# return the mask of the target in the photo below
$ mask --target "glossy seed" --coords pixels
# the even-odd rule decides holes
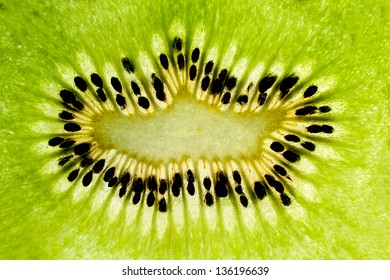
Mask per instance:
[[[105,182],[109,182],[112,177],[114,176],[115,172],[115,167],[110,167],[105,173],[103,179]]]
[[[277,181],[273,176],[267,174],[264,176],[267,181],[267,182],[271,187],[275,188],[276,191],[280,193],[282,193],[284,192],[284,188],[281,182]]]
[[[114,177],[110,179],[108,183],[108,187],[111,187],[109,188],[116,186],[117,182],[118,182],[118,178],[116,177]]]
[[[286,135],[284,136],[285,140],[292,142],[300,142],[300,138],[298,136],[291,134]]]
[[[247,104],[248,100],[248,96],[246,95],[242,95],[238,97],[237,101],[240,105],[244,105]]]
[[[182,39],[181,39],[177,37],[174,39],[173,46],[177,51],[181,51],[182,49],[182,43],[183,43]]]
[[[216,178],[215,191],[215,192],[218,197],[227,197],[228,193],[227,185],[227,181],[226,177],[223,172],[217,172]]]
[[[203,78],[201,83],[201,87],[203,91],[206,91],[208,89],[210,82],[210,77],[207,76]]]
[[[133,73],[135,69],[134,70],[134,66],[132,62],[129,58],[125,57],[126,58],[122,58],[122,64],[125,70],[129,73]]]
[[[309,86],[305,91],[304,94],[304,98],[307,98],[313,96],[317,91],[318,87],[314,85]]]
[[[127,172],[120,178],[120,182],[123,187],[126,187],[130,181],[131,177],[130,178],[130,174],[131,173]]]
[[[197,69],[195,65],[192,65],[190,68],[189,72],[190,76],[190,79],[191,81],[195,80],[197,72]]]
[[[150,191],[154,191],[157,190],[157,181],[155,177],[156,176],[149,176],[147,180],[147,184],[148,188]]]
[[[299,79],[297,76],[291,75],[282,80],[279,88],[282,94],[282,96],[283,98],[298,81]]]
[[[66,111],[61,111],[63,112],[59,113],[59,117],[64,120],[69,120],[74,119],[75,116],[71,113]]]
[[[225,85],[228,90],[232,90],[236,85],[236,83],[237,79],[234,77],[229,77],[228,80],[227,80]]]
[[[311,142],[305,142],[301,144],[301,146],[310,151],[314,151],[315,149],[315,144],[314,144]]]
[[[211,181],[209,177],[205,177],[203,181],[203,184],[206,190],[210,190],[211,188]]]
[[[148,109],[150,107],[150,103],[148,99],[146,97],[142,96],[141,95],[138,99],[138,105],[142,107],[144,109]]]
[[[160,199],[159,204],[159,211],[161,212],[165,212],[167,211],[167,207],[166,203],[165,198],[161,198],[163,199]]]
[[[168,69],[169,65],[168,59],[166,55],[165,54],[161,54],[160,57],[160,62],[162,67],[166,70]]]
[[[148,196],[147,197],[147,206],[149,207],[153,206],[155,201],[155,197],[153,192],[149,192]]]
[[[133,81],[131,83],[131,87],[133,91],[134,94],[136,95],[140,95],[141,93],[141,91],[137,83]]]
[[[51,138],[48,142],[49,146],[53,146],[52,147],[59,145],[64,142],[64,138],[60,137],[55,137]]]
[[[136,193],[141,193],[144,189],[144,184],[141,178],[137,178],[134,183],[133,186],[133,191]]]
[[[246,196],[242,195],[240,197],[240,203],[245,207],[249,206],[248,205],[248,200]]]
[[[319,111],[322,113],[326,113],[331,111],[331,108],[328,106],[321,106],[320,108],[319,106]]]
[[[119,93],[123,92],[122,91],[122,87],[121,83],[117,77],[112,77],[111,80],[111,84],[114,89]]]
[[[313,133],[319,133],[323,131],[323,129],[321,125],[311,125],[306,128],[308,132]]]
[[[100,159],[100,160],[96,162],[92,169],[93,169],[94,174],[95,173],[98,173],[102,171],[104,167],[105,163],[105,159]]]
[[[82,181],[83,186],[86,187],[91,183],[93,177],[93,173],[94,172],[90,171],[86,173],[83,178]]]
[[[168,187],[166,180],[162,179],[160,181],[159,190],[160,194],[162,194],[163,195],[166,191]]]
[[[69,163],[69,160],[73,158],[73,155],[68,155],[70,156],[66,156],[59,159],[59,163],[57,163],[61,166],[64,166],[68,161]]]
[[[242,185],[237,185],[237,187],[235,189],[236,193],[239,194],[243,194],[243,192]]]
[[[266,189],[265,187],[261,182],[257,181],[254,184],[254,190],[256,195],[259,199],[263,199],[266,195]]]
[[[330,134],[334,132],[334,128],[332,126],[328,125],[322,125],[322,131],[325,133]]]
[[[96,91],[97,94],[99,98],[102,102],[106,102],[107,98],[107,97],[102,88],[98,88]]]
[[[283,205],[285,206],[289,206],[291,204],[291,200],[285,193],[281,193],[280,197]]]
[[[176,197],[178,197],[180,194],[180,190],[182,187],[182,179],[179,173],[175,173],[172,184],[172,194]]]
[[[236,169],[233,173],[233,177],[234,181],[238,184],[241,184],[241,176],[240,174]]]
[[[74,79],[75,84],[78,89],[83,92],[85,92],[87,89],[87,85],[86,81],[82,78],[78,76],[77,75]]]
[[[60,96],[65,103],[74,103],[72,102],[76,101],[76,96],[71,91],[67,90],[61,90],[60,92]]]
[[[177,61],[179,69],[182,70],[184,69],[184,65],[185,63],[183,54],[179,54],[177,57]]]
[[[269,75],[264,77],[263,77],[260,82],[258,86],[260,93],[265,93],[268,89],[272,87],[275,82],[277,78],[278,77],[274,76]]]
[[[200,55],[200,51],[199,48],[195,48],[192,53],[191,58],[193,63],[196,63],[198,60]]]
[[[281,143],[277,142],[272,142],[270,146],[271,149],[276,152],[282,152],[284,149],[284,147]]]
[[[257,102],[258,100],[258,104],[261,106],[264,105],[265,102],[267,97],[267,93],[260,93]]]
[[[210,61],[206,63],[205,69],[204,71],[205,75],[206,75],[210,74],[214,66],[214,62],[212,61]]]
[[[94,74],[91,74],[91,82],[96,86],[100,88],[103,88],[103,81],[100,76],[96,73],[92,73]]]
[[[66,140],[62,143],[61,143],[59,147],[62,148],[66,148],[71,147],[74,143],[75,145],[75,141],[71,139],[68,139]]]
[[[116,97],[116,102],[121,109],[125,109],[126,105],[126,100],[124,96],[120,94],[117,94]]]
[[[64,129],[69,132],[75,132],[81,130],[81,129],[80,125],[79,125],[75,123],[67,123],[64,125]]]
[[[193,182],[188,182],[187,190],[190,195],[193,196],[195,193],[195,187]]]
[[[212,194],[209,192],[207,192],[205,196],[205,202],[207,206],[209,206],[213,205],[214,201]]]
[[[317,107],[315,106],[307,106],[303,108],[301,108],[296,110],[295,115],[300,116],[305,116],[310,114],[314,114],[317,109]]]
[[[77,177],[79,173],[79,169],[78,169],[71,171],[67,178],[69,182],[73,182]]]
[[[141,197],[141,193],[135,193],[132,200],[133,204],[136,205],[140,202]]]
[[[273,167],[276,172],[280,175],[283,176],[287,175],[287,171],[282,166],[278,165],[274,165]]]
[[[231,97],[231,93],[229,92],[225,92],[221,100],[222,103],[226,105],[227,104],[230,102]]]
[[[283,152],[283,157],[290,162],[294,163],[295,162],[300,160],[300,156],[297,154],[291,151],[287,150],[288,151]]]
[[[82,155],[88,152],[91,148],[91,144],[87,143],[81,143],[74,147],[74,153],[77,155]]]

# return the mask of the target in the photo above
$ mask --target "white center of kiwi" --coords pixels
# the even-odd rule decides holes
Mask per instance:
[[[165,110],[158,111],[150,115],[137,115],[130,117],[118,114],[114,115],[102,115],[95,123],[95,131],[93,137],[102,148],[119,150],[137,158],[154,161],[168,161],[172,159],[181,159],[188,157],[195,159],[204,158],[208,159],[232,157],[249,157],[259,153],[262,149],[263,139],[279,126],[278,119],[278,113],[274,111],[258,114],[240,114],[233,112],[222,112],[216,109],[212,109],[207,105],[187,96],[183,96],[175,99],[172,105]]]

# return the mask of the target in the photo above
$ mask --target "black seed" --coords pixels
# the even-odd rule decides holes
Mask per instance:
[[[267,93],[260,93],[258,97],[258,101],[257,99],[259,105],[261,106],[264,105],[265,102],[267,97]]]
[[[118,92],[121,93],[122,91],[122,87],[121,83],[117,77],[112,77],[111,80],[111,84],[114,89]]]
[[[59,159],[59,163],[57,163],[61,166],[63,166],[68,162],[69,162],[70,159],[73,158],[73,155],[68,155],[70,156],[66,156]]]
[[[160,199],[159,204],[159,211],[161,212],[165,212],[167,211],[167,207],[166,203],[165,198],[161,198],[163,199]]]
[[[193,182],[195,181],[193,173],[191,169],[188,169],[187,172],[187,176],[188,182]]]
[[[282,80],[279,88],[282,93],[282,97],[284,97],[290,90],[298,81],[299,79],[297,76],[291,75]]]
[[[227,104],[230,102],[231,94],[230,92],[225,92],[221,100],[222,103],[226,105]]]
[[[93,161],[91,158],[85,158],[80,162],[80,166],[83,167],[85,167],[91,164]]]
[[[193,182],[188,182],[187,190],[190,195],[193,196],[195,193],[195,187]]]
[[[236,169],[233,173],[233,178],[236,183],[240,184],[241,182],[241,176],[240,174]]]
[[[283,157],[287,160],[293,163],[300,160],[300,156],[297,154],[291,151],[288,150],[283,153]]]
[[[326,125],[322,125],[322,131],[325,133],[330,134],[334,132],[334,128],[332,126]]]
[[[166,70],[168,69],[169,65],[168,59],[166,55],[165,54],[161,54],[160,57],[160,62],[163,68]]]
[[[167,183],[166,180],[162,179],[160,181],[159,191],[161,195],[162,193],[162,195],[166,192],[168,185],[167,187]]]
[[[76,101],[76,96],[71,91],[67,90],[61,90],[60,92],[60,96],[65,103],[71,103],[75,101]]]
[[[213,79],[211,86],[211,94],[216,94],[221,92],[222,90],[222,80],[218,79],[214,80]]]
[[[90,171],[86,173],[83,178],[82,181],[83,186],[86,187],[91,183],[93,177],[93,173],[94,172]]]
[[[315,149],[315,145],[311,142],[305,142],[301,144],[301,146],[310,151],[314,151]]]
[[[163,101],[167,100],[166,99],[166,96],[164,92],[162,91],[158,92],[156,92],[156,96],[158,100]]]
[[[246,95],[242,95],[238,97],[237,101],[240,105],[244,105],[247,104],[248,100],[248,96]]]
[[[278,165],[274,165],[273,167],[276,172],[282,176],[283,176],[287,175],[287,171],[282,166]]]
[[[319,107],[320,112],[322,113],[326,113],[331,111],[331,108],[328,106],[323,106]]]
[[[216,178],[215,191],[216,195],[219,197],[226,197],[228,194],[228,190],[226,184],[227,184],[227,180],[223,172],[217,172]]]
[[[150,107],[150,103],[148,99],[146,97],[142,96],[141,95],[138,99],[138,105],[145,109],[148,109]]]
[[[195,48],[192,53],[191,58],[194,64],[195,63],[198,61],[200,55],[200,51],[199,48]]]
[[[82,155],[88,152],[91,148],[91,144],[87,143],[81,143],[74,147],[74,153],[77,155]]]
[[[126,187],[130,181],[130,174],[131,173],[127,172],[120,178],[120,182],[123,187]]]
[[[77,108],[79,110],[85,109],[84,108],[84,106],[80,101],[76,100],[71,103],[75,108]]]
[[[132,62],[131,62],[129,58],[125,57],[126,58],[122,58],[122,64],[125,70],[130,73],[135,71],[134,66]]]
[[[263,199],[266,195],[266,190],[265,186],[260,182],[258,181],[254,183],[254,190],[256,195],[259,199]]]
[[[55,146],[59,145],[64,142],[64,138],[60,137],[55,137],[51,138],[48,142],[49,145],[54,147]]]
[[[183,70],[184,68],[184,62],[185,64],[184,59],[184,58],[183,54],[179,54],[177,57],[177,62],[180,70]]]
[[[77,177],[79,173],[79,169],[78,169],[71,171],[67,178],[70,182],[73,182]]]
[[[141,198],[141,193],[135,193],[133,198],[132,201],[134,205],[138,204]]]
[[[284,150],[284,146],[281,143],[277,142],[273,142],[270,146],[271,149],[276,152],[282,152]]]
[[[291,204],[291,200],[285,193],[281,193],[280,197],[283,205],[285,206],[289,206]]]
[[[158,77],[153,74],[152,75],[154,89],[156,90],[156,96],[159,100],[164,101],[165,101],[166,97],[164,91],[164,86],[162,82]]]
[[[154,192],[150,192],[147,197],[147,206],[149,207],[153,206],[155,201],[155,197],[153,193]]]
[[[69,139],[65,140],[62,144],[61,143],[59,147],[62,148],[67,148],[72,146],[75,142],[75,141],[71,139]]]
[[[97,73],[93,73],[92,75],[91,73],[91,82],[96,86],[100,88],[103,88],[103,82],[101,78]]]
[[[85,80],[82,78],[78,76],[77,75],[74,79],[75,84],[78,89],[83,92],[85,92],[87,88],[87,84]]]
[[[105,173],[103,179],[105,182],[109,182],[112,177],[114,176],[115,172],[115,167],[110,167]]]
[[[297,111],[296,109],[295,115],[302,115],[302,116],[311,114],[316,113],[314,112],[318,109],[317,108],[316,106],[306,106],[306,107],[298,109]]]
[[[105,163],[105,159],[99,159],[101,160],[97,161],[93,167],[93,171],[96,173],[97,173],[101,172],[104,167]]]
[[[274,187],[277,192],[282,193],[284,192],[284,188],[281,182],[277,181],[273,176],[266,174],[265,177],[268,183],[271,187]]]
[[[240,201],[243,206],[246,207],[248,206],[248,200],[246,196],[242,195],[240,197]]]
[[[174,39],[173,46],[177,51],[181,51],[182,49],[182,39],[181,39],[177,37]]]
[[[127,190],[126,185],[124,186],[122,186],[119,191],[119,197],[122,198],[125,194]]]
[[[318,87],[314,85],[309,86],[305,91],[304,94],[304,98],[307,98],[313,96],[317,91]]]
[[[81,130],[81,128],[78,124],[74,123],[67,123],[64,125],[64,129],[67,131],[71,132],[75,132]]]
[[[242,186],[241,185],[237,185],[237,187],[235,189],[236,193],[241,194],[243,194]]]
[[[196,78],[197,70],[196,66],[194,65],[193,64],[190,68],[189,72],[190,76],[190,80],[192,81]]]
[[[97,94],[101,101],[104,102],[107,100],[106,94],[104,92],[102,88],[98,88],[96,91]]]
[[[137,83],[133,81],[131,83],[131,87],[133,91],[134,94],[136,95],[140,95],[141,93],[141,91]]]
[[[210,190],[211,188],[211,181],[209,177],[205,177],[203,181],[203,184],[206,190]]]
[[[209,61],[209,63],[208,61],[205,67],[205,70],[204,71],[205,75],[209,75],[207,74],[211,73],[212,70],[214,65],[213,61]]]
[[[234,77],[229,77],[227,81],[226,80],[226,85],[225,85],[228,90],[231,90],[236,86],[236,82],[238,80]]]
[[[116,102],[121,109],[125,109],[126,105],[126,100],[124,96],[120,94],[117,94],[116,97]]]
[[[179,173],[175,173],[173,180],[172,187],[172,192],[175,197],[178,197],[180,194],[180,189],[182,186],[182,179]]]
[[[141,193],[144,189],[144,184],[141,178],[137,178],[137,181],[136,179],[133,185],[133,189],[135,193]]]
[[[277,78],[276,76],[272,76],[268,75],[264,77],[263,77],[260,82],[258,86],[260,93],[265,93],[268,89],[272,87],[272,86],[275,82]]]
[[[147,185],[150,191],[153,191],[157,190],[157,181],[155,177],[156,176],[149,176],[147,180]]]
[[[310,126],[306,128],[308,132],[313,133],[319,133],[323,131],[323,130],[322,126],[318,125],[310,125]]]
[[[207,206],[209,206],[213,205],[214,201],[212,194],[209,192],[207,192],[205,196],[205,202]]]
[[[74,119],[74,115],[71,113],[66,111],[62,111],[59,115],[61,119],[68,120]]]
[[[201,87],[203,91],[206,91],[208,89],[210,82],[210,78],[207,76],[203,78],[201,83]]]
[[[226,78],[228,73],[227,69],[222,69],[220,73],[218,75],[218,79],[222,81],[221,82],[225,81]]]
[[[300,142],[300,138],[298,136],[291,134],[287,134],[289,135],[285,135],[284,137],[287,141],[294,142]]]
[[[108,183],[108,187],[111,187],[109,188],[116,186],[117,182],[118,182],[118,178],[116,177],[114,177],[110,179]]]

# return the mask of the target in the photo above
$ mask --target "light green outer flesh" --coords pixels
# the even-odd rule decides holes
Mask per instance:
[[[232,258],[259,259],[386,259],[390,258],[389,187],[389,92],[389,1],[273,1],[256,1],[237,2],[221,1],[203,1],[186,3],[146,1],[94,1],[89,4],[45,3],[29,1],[20,4],[16,1],[4,2],[0,7],[0,54],[0,137],[1,141],[0,174],[0,259],[126,259],[130,258],[153,259],[216,259]],[[171,227],[163,239],[150,239],[146,236],[137,235],[123,225],[123,221],[119,220],[108,226],[102,217],[89,211],[82,203],[73,204],[68,196],[64,198],[53,194],[50,179],[39,175],[40,167],[48,160],[44,156],[32,152],[30,147],[43,137],[29,131],[29,125],[42,119],[42,113],[34,107],[41,103],[56,104],[57,100],[41,91],[40,84],[50,81],[57,82],[55,63],[72,65],[78,50],[85,50],[95,58],[102,57],[107,61],[116,61],[122,53],[132,56],[147,45],[154,30],[160,33],[176,18],[189,22],[202,22],[208,27],[216,26],[215,41],[238,39],[240,52],[257,61],[266,61],[274,51],[281,60],[294,64],[310,62],[325,75],[334,75],[338,81],[337,90],[328,98],[345,102],[348,106],[341,123],[349,128],[349,134],[333,145],[345,160],[341,163],[319,161],[321,165],[315,179],[316,188],[323,202],[309,209],[307,222],[298,226],[287,216],[274,228],[265,223],[260,225],[257,232],[246,233],[237,229],[233,232],[211,231],[195,223],[188,233],[177,232]]]

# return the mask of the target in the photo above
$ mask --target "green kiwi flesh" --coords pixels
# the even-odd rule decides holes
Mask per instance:
[[[79,4],[43,4],[34,2],[21,9],[14,4],[4,3],[1,7],[2,32],[1,51],[8,55],[1,60],[1,148],[3,169],[0,173],[2,213],[0,258],[39,258],[112,258],[257,258],[276,259],[351,258],[380,259],[389,257],[388,234],[389,166],[388,100],[389,86],[387,75],[389,43],[384,31],[388,30],[388,6],[384,3],[363,3],[340,7],[338,3],[326,2],[285,1],[278,4],[234,1],[223,8],[223,2],[172,3],[168,1],[157,7],[152,2],[143,4],[114,1],[109,3]],[[370,42],[370,56],[366,55],[366,41]],[[194,58],[195,49],[199,49],[199,58]]]

